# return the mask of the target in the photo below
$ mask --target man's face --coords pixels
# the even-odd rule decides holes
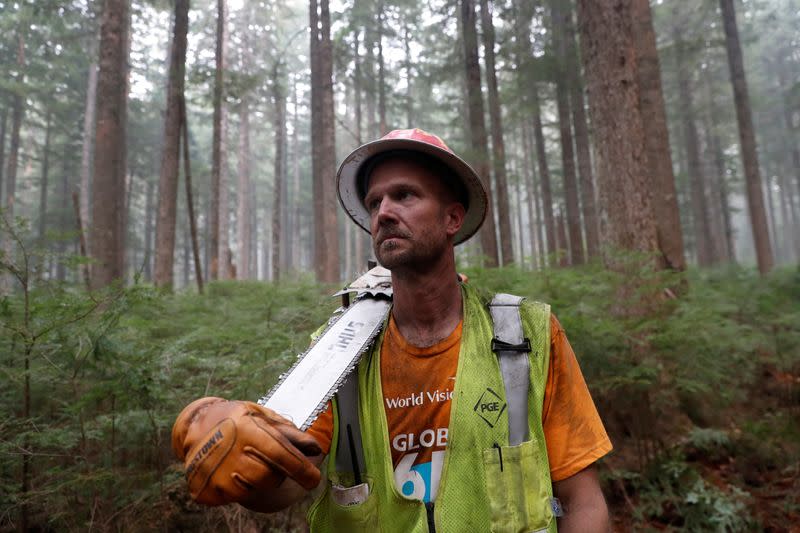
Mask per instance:
[[[463,206],[456,201],[441,179],[420,163],[399,157],[385,159],[374,168],[370,177],[364,203],[369,213],[374,250],[377,258],[384,267],[393,270],[404,267],[414,270],[422,270],[439,260],[448,247],[452,247],[453,238],[462,225],[465,211]]]

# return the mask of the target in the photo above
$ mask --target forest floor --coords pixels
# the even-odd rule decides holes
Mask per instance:
[[[631,472],[638,463],[635,446],[619,446],[600,466],[605,493],[610,505],[615,531],[741,531],[800,532],[800,372],[785,372],[765,363],[743,401],[713,415],[720,428],[699,430],[688,423],[684,435],[659,453],[643,470],[652,479],[642,484],[639,475]],[[619,435],[611,438],[619,445],[627,437]]]
[[[323,323],[338,303],[327,296],[335,290],[302,279],[282,283],[224,282],[210,284],[205,296],[188,291],[166,296],[143,284],[117,294],[93,315],[83,315],[97,303],[75,287],[45,286],[31,293],[28,325],[23,324],[22,299],[6,299],[0,307],[0,319],[8,329],[43,332],[16,339],[0,336],[0,352],[6,357],[0,387],[0,532],[17,530],[23,509],[37,531],[306,531],[305,512],[314,496],[280,514],[260,515],[235,506],[204,508],[190,501],[181,467],[171,452],[170,429],[180,408],[199,396],[257,399],[307,345],[309,333]],[[688,273],[683,293],[652,316],[621,318],[612,311],[620,280],[598,266],[531,273],[516,269],[466,270],[471,282],[488,290],[509,292],[551,303],[569,338],[615,448],[598,466],[616,531],[799,531],[800,517],[800,269],[783,269],[763,278],[745,269]],[[29,375],[30,417],[22,416],[24,376]],[[28,489],[21,489],[22,457],[29,457]]]

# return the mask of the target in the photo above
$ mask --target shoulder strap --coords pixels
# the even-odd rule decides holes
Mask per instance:
[[[492,349],[497,356],[504,384],[508,407],[509,445],[515,446],[529,439],[528,408],[528,393],[530,385],[530,367],[529,354],[531,350],[530,342],[524,335],[520,313],[520,304],[524,298],[498,292],[488,306],[493,321],[494,337],[492,341]]]

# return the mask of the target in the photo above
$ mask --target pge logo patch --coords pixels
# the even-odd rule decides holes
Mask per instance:
[[[491,427],[494,428],[507,406],[500,396],[489,387],[482,393],[473,410]]]

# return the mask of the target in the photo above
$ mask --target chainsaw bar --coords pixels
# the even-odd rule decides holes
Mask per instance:
[[[354,302],[337,317],[333,318],[325,330],[308,350],[299,356],[297,361],[286,373],[282,374],[279,381],[258,403],[273,410],[291,421],[305,432],[323,410],[380,332],[390,309],[392,292],[389,272],[381,267],[375,267],[336,295],[353,292],[357,293]]]

